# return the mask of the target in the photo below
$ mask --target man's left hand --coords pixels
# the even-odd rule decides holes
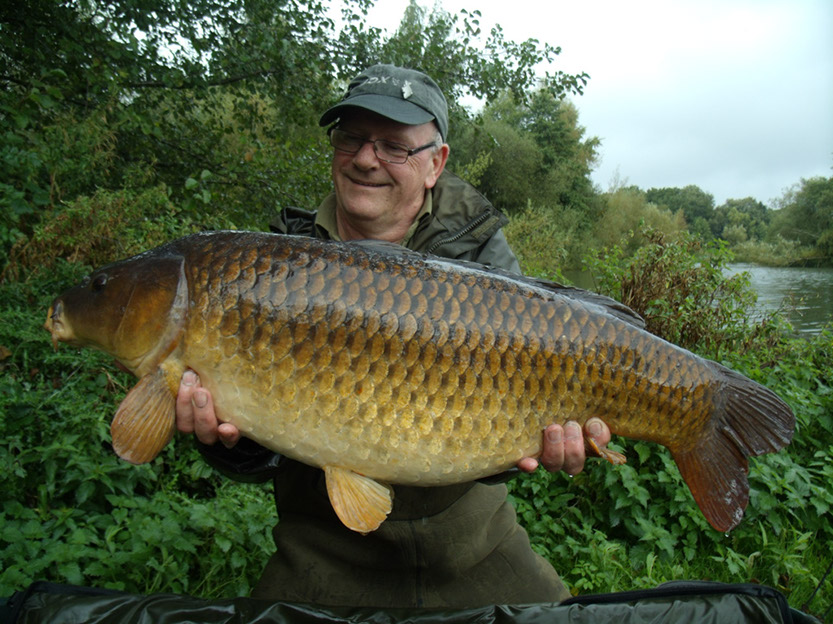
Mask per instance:
[[[578,474],[583,470],[586,457],[584,436],[591,438],[598,448],[603,448],[609,443],[611,436],[609,428],[601,419],[593,417],[586,422],[583,431],[579,424],[573,421],[569,421],[563,425],[553,424],[547,427],[543,434],[544,438],[542,455],[537,459],[529,457],[520,460],[517,465],[520,470],[526,472],[534,472],[540,463],[547,471],[557,471],[562,470],[572,476]]]

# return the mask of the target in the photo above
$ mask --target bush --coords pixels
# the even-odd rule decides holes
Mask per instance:
[[[665,207],[648,202],[643,191],[633,188],[621,188],[602,196],[604,203],[604,209],[594,228],[596,243],[593,247],[611,247],[620,243],[625,249],[626,255],[631,255],[648,242],[643,235],[643,231],[662,231],[668,241],[674,241],[687,227],[681,210],[673,213]],[[622,232],[632,232],[623,242]]]
[[[20,239],[12,249],[10,261],[3,273],[4,279],[16,279],[35,269],[50,268],[58,258],[95,267],[135,254],[186,234],[203,229],[230,227],[230,223],[208,216],[200,222],[195,221],[171,203],[164,187],[152,187],[145,190],[100,191],[91,197],[81,197],[70,203],[52,208],[36,226],[30,237]]]
[[[507,240],[517,256],[523,273],[527,275],[564,282],[561,271],[572,266],[577,266],[587,246],[587,234],[583,225],[581,215],[576,211],[559,207],[554,208],[537,206],[529,202],[525,210],[509,217],[509,223],[504,229]]]
[[[778,337],[787,323],[777,315],[768,315],[755,324],[749,318],[757,297],[745,274],[724,276],[732,256],[721,240],[705,245],[695,236],[684,232],[671,241],[661,232],[647,228],[641,234],[648,242],[628,258],[621,247],[606,248],[587,255],[585,261],[591,272],[598,291],[621,301],[645,318],[647,330],[677,345],[717,358],[724,352],[743,351],[753,348],[770,336]]]

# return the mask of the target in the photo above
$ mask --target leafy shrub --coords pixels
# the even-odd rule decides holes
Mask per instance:
[[[617,299],[637,312],[645,319],[647,331],[685,348],[698,350],[712,357],[719,357],[720,352],[749,349],[768,336],[775,334],[787,323],[777,315],[767,316],[753,326],[750,320],[750,312],[756,300],[756,295],[744,273],[726,277],[725,272],[732,257],[722,240],[704,245],[699,238],[684,232],[671,241],[662,232],[646,229],[641,234],[648,242],[628,258],[621,247],[605,248],[587,255],[585,260],[591,271],[598,291]]]
[[[517,256],[524,274],[563,282],[561,270],[578,262],[586,248],[587,235],[584,228],[581,215],[576,211],[559,207],[554,208],[538,206],[528,202],[527,206],[521,213],[510,215],[508,224],[504,229],[507,240]]]
[[[4,278],[13,279],[24,275],[34,269],[48,268],[59,258],[95,267],[126,257],[189,233],[202,229],[230,227],[228,223],[208,215],[202,222],[196,222],[171,203],[165,187],[152,187],[144,190],[99,191],[91,197],[82,197],[68,204],[54,207],[38,224],[30,237],[20,239],[11,251],[11,259],[4,272]]]

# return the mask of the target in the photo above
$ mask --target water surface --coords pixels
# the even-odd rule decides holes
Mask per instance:
[[[833,323],[833,268],[767,267],[744,263],[736,263],[729,266],[729,275],[745,271],[749,274],[752,287],[758,295],[756,310],[760,315],[782,308],[798,333],[805,334],[819,333],[824,326]]]

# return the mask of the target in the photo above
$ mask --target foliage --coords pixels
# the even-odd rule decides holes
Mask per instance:
[[[740,244],[749,238],[756,240],[762,240],[766,235],[772,215],[772,211],[768,210],[764,204],[751,197],[741,199],[730,199],[720,206],[716,208],[709,219],[712,236],[723,238],[729,243],[736,242],[731,239],[734,236]]]
[[[569,95],[582,93],[589,77],[586,73],[572,75],[550,68],[561,51],[558,47],[532,39],[521,42],[507,41],[500,25],[496,25],[485,39],[480,27],[480,10],[463,11],[458,15],[452,15],[436,6],[430,12],[411,0],[397,31],[388,41],[381,44],[376,58],[383,61],[419,69],[435,79],[449,101],[450,115],[450,133],[453,138],[456,130],[465,126],[469,119],[469,114],[463,105],[464,100],[493,101],[509,92],[518,102],[528,102],[532,86],[540,83],[541,91],[558,101]],[[365,62],[359,62],[358,67],[374,61],[368,57]]]
[[[813,248],[812,253],[803,261],[824,264],[833,264],[833,177],[828,178],[816,177],[808,179],[803,179],[798,187],[788,191],[780,201],[780,208],[774,215],[768,235],[770,239],[779,236]]]
[[[509,215],[509,223],[504,229],[507,240],[517,257],[524,274],[563,282],[560,268],[572,266],[578,263],[586,247],[587,234],[584,232],[582,216],[578,211],[567,208],[534,206],[530,201],[524,211]]]
[[[737,243],[731,247],[736,261],[752,263],[764,266],[793,266],[802,264],[802,258],[808,258],[814,256],[814,248],[807,246],[803,246],[798,241],[785,239],[779,235],[770,240],[749,240]]]
[[[594,228],[595,247],[612,247],[622,242],[624,232],[631,232],[635,235],[629,235],[623,249],[625,255],[630,256],[640,247],[646,244],[648,240],[641,233],[645,230],[662,232],[667,240],[674,241],[686,227],[682,211],[672,212],[666,208],[658,206],[647,201],[645,193],[637,188],[630,187],[617,189],[604,195],[604,209]]]
[[[532,91],[526,100],[520,100],[508,92],[487,104],[479,124],[466,124],[453,145],[450,161],[452,168],[456,163],[471,161],[481,154],[488,154],[490,160],[478,187],[497,207],[511,214],[525,209],[528,202],[552,211],[573,210],[585,220],[585,229],[592,222],[597,203],[589,178],[599,143],[597,138],[584,138],[585,129],[578,124],[578,110],[569,102],[557,99],[546,89]]]
[[[581,91],[588,77],[549,70],[560,49],[533,40],[517,43],[506,39],[499,27],[481,38],[478,12],[451,15],[437,8],[429,14],[413,4],[396,34],[385,42],[380,31],[363,27],[369,0],[348,0],[342,4],[341,26],[328,17],[329,3],[316,0],[197,0],[188,3],[124,0],[102,4],[65,0],[27,0],[0,6],[0,45],[6,65],[0,75],[0,165],[6,174],[0,186],[0,262],[6,263],[11,245],[31,234],[48,209],[103,190],[117,191],[132,187],[137,170],[148,187],[166,187],[171,202],[187,211],[187,218],[199,223],[207,212],[241,227],[262,229],[284,205],[314,208],[329,189],[329,145],[317,124],[320,113],[342,93],[347,80],[372,62],[395,62],[425,70],[439,81],[451,102],[453,124],[463,124],[469,116],[458,100],[469,95],[488,100],[507,89],[522,99],[544,66],[548,92],[558,97]]]
[[[586,261],[593,275],[598,290],[629,306],[645,319],[647,330],[679,346],[707,353],[716,358],[727,352],[748,350],[778,331],[781,321],[775,316],[766,317],[753,327],[748,322],[748,313],[757,299],[744,273],[725,278],[724,272],[732,256],[723,243],[719,241],[705,245],[697,238],[686,232],[681,233],[677,240],[669,240],[662,232],[646,229],[641,234],[648,242],[631,257],[626,257],[621,246],[616,246],[588,254]]]
[[[682,211],[691,232],[706,240],[711,239],[711,229],[709,223],[714,207],[714,199],[712,195],[704,191],[695,185],[689,185],[683,188],[651,188],[646,193],[647,201],[657,205],[665,207],[673,212]]]
[[[60,258],[96,267],[140,252],[186,234],[203,229],[218,229],[231,226],[216,217],[209,217],[201,222],[194,222],[186,212],[172,205],[165,187],[152,187],[143,190],[99,191],[92,197],[80,197],[72,203],[46,208],[43,220],[35,225],[31,237],[20,239],[10,252],[11,258],[3,274],[5,279],[23,277],[33,270],[49,268]]]

